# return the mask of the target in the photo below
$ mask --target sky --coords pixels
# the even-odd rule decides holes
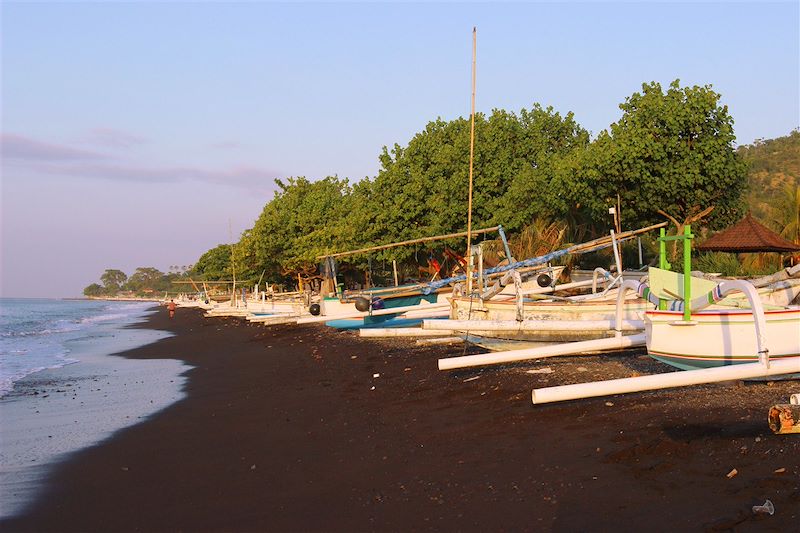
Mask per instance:
[[[618,105],[648,81],[714,86],[732,115],[739,144],[785,135],[800,125],[800,3],[728,2],[705,3],[605,2],[575,3],[369,3],[9,2],[0,4],[1,50],[0,185],[0,297],[77,297],[109,267],[131,274],[138,267],[190,266],[210,247],[235,240],[252,225],[275,191],[274,179],[301,175],[313,180],[335,175],[355,181],[378,174],[381,147],[405,144],[431,120],[467,117],[470,112],[472,28],[477,27],[477,111],[486,113],[496,108],[517,111],[537,103],[572,113],[581,125],[596,135],[622,116]]]

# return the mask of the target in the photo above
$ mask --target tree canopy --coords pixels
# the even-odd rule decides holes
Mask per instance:
[[[488,116],[479,113],[475,118],[476,130],[473,203],[473,228],[501,224],[514,234],[534,223],[563,222],[568,240],[583,232],[604,233],[610,225],[608,208],[620,202],[625,229],[668,220],[678,229],[688,222],[720,227],[743,214],[748,169],[734,148],[733,118],[711,86],[682,87],[677,79],[665,91],[658,82],[647,83],[620,104],[621,118],[593,140],[571,113],[562,114],[539,103],[515,113],[495,108]],[[382,148],[377,175],[351,185],[347,179],[331,176],[315,181],[299,176],[276,181],[278,190],[250,229],[246,230],[231,251],[220,246],[205,253],[193,270],[209,279],[230,276],[232,256],[238,279],[264,274],[267,280],[280,281],[293,274],[314,272],[319,255],[423,237],[466,230],[469,162],[469,119],[433,120],[406,143]],[[410,262],[420,249],[407,247],[373,253],[370,259]],[[367,257],[354,257],[350,261],[363,264]]]
[[[346,219],[351,209],[351,188],[347,180],[329,176],[321,180],[313,182],[304,177],[290,178],[286,181],[276,180],[279,189],[272,200],[267,203],[252,229],[245,233],[237,248],[243,248],[238,255],[245,261],[237,267],[253,273],[265,270],[269,273],[268,280],[279,281],[284,275],[311,269],[316,265],[318,255],[336,250],[337,240],[336,228]]]
[[[231,245],[227,244],[221,244],[204,253],[197,261],[192,269],[192,273],[198,275],[201,279],[214,280],[218,280],[227,278],[231,276]]]
[[[578,188],[593,218],[602,217],[610,205],[614,205],[619,194],[625,219],[633,226],[643,225],[668,219],[678,226],[704,219],[710,225],[724,225],[737,219],[743,212],[743,196],[746,186],[746,167],[734,150],[733,121],[726,106],[719,104],[720,95],[707,86],[681,87],[676,79],[665,92],[659,83],[643,84],[641,93],[636,92],[619,105],[624,115],[607,130],[601,132],[585,153],[577,168],[577,180],[585,182],[589,189]]]
[[[88,297],[141,296],[168,291],[172,288],[172,281],[187,277],[187,272],[178,271],[166,274],[154,267],[140,267],[129,277],[119,269],[107,269],[101,276],[102,285],[93,283],[86,287],[83,292]]]
[[[114,294],[120,290],[127,279],[127,275],[122,271],[115,269],[108,269],[101,275],[101,281],[106,292],[110,294]]]

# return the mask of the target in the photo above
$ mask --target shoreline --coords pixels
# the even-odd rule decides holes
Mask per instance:
[[[39,498],[20,516],[0,522],[4,531],[226,531],[501,530],[589,531],[593,529],[791,531],[800,516],[800,438],[772,434],[766,424],[766,409],[797,391],[797,382],[720,384],[531,407],[530,388],[665,370],[641,352],[553,359],[540,363],[447,373],[436,370],[437,357],[461,354],[462,347],[418,347],[406,341],[374,341],[316,326],[256,326],[237,319],[206,319],[199,310],[180,309],[171,323],[164,313],[154,313],[140,327],[172,332],[174,336],[118,355],[132,359],[176,358],[188,365],[184,398],[135,425],[121,430],[98,445],[73,454],[52,471]],[[770,499],[776,508],[774,516],[754,516],[749,508]],[[527,369],[551,367],[551,374],[528,374]],[[726,477],[734,467],[739,475]]]
[[[150,298],[146,297],[113,297],[109,296],[101,297],[89,297],[85,296],[83,297],[74,297],[62,298],[62,300],[73,301],[93,300],[106,301],[140,302],[152,302],[156,304],[162,302],[161,298],[154,297]]]
[[[32,501],[51,469],[76,452],[104,441],[117,431],[144,419],[180,398],[185,365],[177,360],[146,362],[114,357],[113,353],[132,349],[155,342],[167,336],[165,332],[128,327],[146,320],[155,308],[150,308],[125,320],[100,324],[89,335],[66,342],[68,363],[63,366],[45,368],[27,375],[14,383],[13,388],[0,399],[0,418],[4,424],[0,438],[0,517],[8,517],[18,512]]]

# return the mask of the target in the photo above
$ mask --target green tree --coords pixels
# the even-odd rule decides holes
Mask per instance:
[[[164,273],[153,267],[138,267],[132,275],[128,279],[125,285],[125,289],[140,293],[148,291],[155,291],[166,290],[169,286],[169,281]]]
[[[363,200],[355,203],[353,216],[364,229],[362,236],[370,245],[466,230],[467,225],[470,124],[468,119],[460,118],[450,121],[438,120],[431,122],[404,147],[397,144],[390,150],[385,147],[380,157],[381,169],[367,190],[359,191]],[[563,155],[588,142],[588,133],[576,123],[571,113],[562,116],[551,108],[534,105],[530,111],[522,109],[519,114],[495,109],[488,118],[481,114],[476,114],[473,202],[473,228],[501,224],[511,230],[520,229],[538,215],[554,214],[551,196],[558,193],[551,186],[554,164]],[[414,253],[414,249],[397,249],[382,255],[404,259]]]
[[[104,287],[96,283],[92,283],[83,290],[83,294],[88,297],[97,297],[106,295],[106,291]]]
[[[743,211],[743,195],[746,189],[746,166],[733,148],[735,138],[732,119],[726,106],[720,104],[720,95],[707,86],[680,87],[679,80],[674,80],[665,93],[657,82],[643,84],[641,93],[634,93],[619,106],[624,115],[606,131],[602,132],[586,151],[579,155],[575,178],[582,185],[571,189],[573,203],[582,202],[594,220],[601,220],[607,216],[607,208],[616,204],[616,194],[621,196],[623,222],[626,227],[642,225],[668,219],[680,230],[687,224],[703,220],[713,226],[725,225],[737,219]]]
[[[127,275],[122,271],[114,269],[106,269],[101,277],[101,281],[107,293],[112,294],[117,294],[127,279]]]
[[[318,262],[317,255],[340,250],[340,240],[337,234],[338,221],[346,218],[350,210],[350,187],[347,180],[336,177],[329,177],[313,182],[302,176],[285,181],[276,180],[279,189],[272,200],[267,204],[251,230],[247,232],[244,240],[249,251],[245,255],[252,262],[246,266],[255,273],[265,269],[272,275],[266,279],[279,282],[283,276],[298,272],[313,270]]]
[[[736,151],[748,165],[749,184],[748,206],[754,216],[777,231],[783,231],[789,224],[794,215],[791,206],[792,189],[796,190],[800,183],[800,130],[795,129],[788,135],[766,140],[760,139],[749,145],[740,146]],[[788,216],[789,221],[781,219]],[[785,204],[789,199],[789,205]],[[791,228],[788,233],[792,234]]]
[[[204,253],[197,261],[193,268],[193,272],[198,275],[203,279],[209,281],[223,280],[230,279],[231,274],[231,245],[227,244],[221,244]]]
[[[781,195],[777,200],[775,208],[771,210],[772,216],[771,222],[774,228],[785,238],[800,245],[800,184],[786,184],[783,189]]]

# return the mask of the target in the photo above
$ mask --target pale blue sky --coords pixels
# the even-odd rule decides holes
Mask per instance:
[[[251,225],[271,196],[273,177],[338,175],[356,180],[376,174],[381,146],[405,142],[437,116],[449,119],[469,115],[471,28],[478,26],[478,110],[518,110],[535,102],[575,113],[577,121],[595,134],[620,117],[618,104],[648,81],[712,84],[731,110],[740,144],[786,134],[800,124],[800,13],[797,3],[438,3],[20,3],[2,3],[2,296],[75,296],[110,266],[131,273],[138,266],[168,267],[193,263],[203,251],[229,239],[229,220],[234,237]]]

